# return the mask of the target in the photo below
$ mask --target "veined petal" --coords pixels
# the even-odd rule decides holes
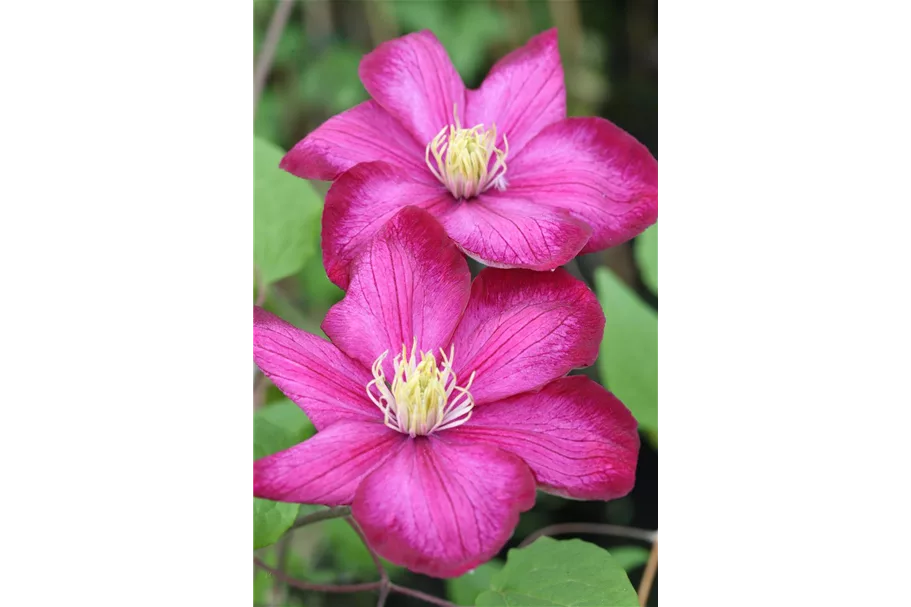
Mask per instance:
[[[500,142],[505,132],[509,145],[510,157],[514,157],[541,129],[566,117],[566,96],[563,71],[558,48],[557,29],[551,29],[535,36],[524,46],[511,52],[496,63],[478,90],[468,90],[467,95],[467,109],[465,123],[471,125],[482,123],[489,127],[492,123],[496,124]]]
[[[626,495],[633,487],[640,443],[635,419],[626,407],[615,397],[595,382],[583,376],[574,376],[556,380],[548,384],[539,392],[523,394],[476,409],[469,423],[446,432],[448,436],[456,436],[467,441],[490,444],[520,456],[532,470],[540,487],[552,493],[576,499],[605,500],[615,499]]]
[[[382,226],[404,207],[408,205],[437,211],[455,203],[448,191],[433,179],[426,167],[417,176],[413,173],[383,162],[361,163],[343,174],[331,187],[326,198],[322,221],[322,240],[324,265],[330,280],[342,289],[347,289],[349,278],[349,265]],[[421,180],[421,175],[428,179]]]
[[[424,149],[401,124],[373,100],[369,100],[329,119],[292,148],[281,161],[281,168],[299,177],[306,179],[333,180],[344,171],[361,162],[381,161],[413,171],[426,171],[424,160]]]
[[[503,546],[513,532],[521,512],[529,509],[534,505],[535,491],[534,480],[526,465],[516,456],[487,445],[452,445],[434,437],[408,440],[397,453],[365,479],[357,490],[352,508],[353,516],[363,530],[370,546],[383,557],[416,572],[439,577],[456,577],[492,558]]]
[[[328,427],[306,441],[288,449],[254,461],[254,496],[271,500],[296,503],[321,504],[329,506],[351,504],[360,481],[391,456],[407,437],[386,427],[382,423],[342,421]]]
[[[455,106],[462,112],[465,106],[465,87],[442,45],[432,32],[425,30],[384,42],[362,59],[359,69],[360,78],[369,94],[406,127],[422,145],[428,144],[442,128],[450,124]]]
[[[384,351],[390,351],[384,366],[387,378],[392,376],[392,360],[405,344],[410,349],[415,338],[421,351],[437,351],[448,344],[468,301],[471,279],[467,263],[438,222],[427,212],[414,207],[406,207],[385,225],[352,264],[350,274],[351,279],[345,298],[329,310],[322,327],[335,344],[350,356],[368,366]]]
[[[467,255],[491,267],[524,268],[539,270],[550,270],[568,262],[583,248],[591,233],[589,227],[566,211],[534,203],[509,189],[503,193],[491,189],[477,198],[454,205],[438,216],[449,234]]]
[[[488,403],[538,388],[578,367],[591,365],[597,357],[605,322],[604,315],[595,295],[586,285],[561,268],[549,273],[487,268],[473,281],[469,303],[453,338],[456,355],[455,370],[460,377],[477,372],[471,392],[476,404]]]
[[[348,357],[330,343],[295,327],[261,308],[254,307],[254,361],[263,372],[281,391],[302,408],[318,430],[341,420],[381,421],[383,416],[367,396],[366,387],[372,376],[369,370]]]
[[[638,235],[657,220],[658,192],[658,164],[647,148],[624,131],[602,118],[567,118],[542,130],[509,165],[509,193],[528,198],[541,205],[568,211],[591,226],[593,234],[581,253],[589,253],[622,243]]]

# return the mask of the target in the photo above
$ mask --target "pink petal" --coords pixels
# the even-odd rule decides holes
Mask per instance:
[[[468,301],[471,279],[467,263],[437,221],[427,212],[414,207],[406,207],[384,226],[351,267],[351,279],[345,298],[330,309],[322,326],[326,334],[347,354],[366,365],[371,365],[379,355],[388,350],[389,354],[385,362],[386,377],[391,379],[392,360],[405,344],[410,352],[414,337],[422,351],[437,350],[447,346]]]
[[[561,268],[549,273],[488,268],[482,271],[473,282],[468,306],[453,338],[455,349],[455,371],[460,378],[468,378],[471,372],[476,372],[476,378],[470,391],[477,404],[488,403],[534,389],[564,375],[574,368],[591,365],[597,357],[605,322],[602,310],[593,292],[583,283]]]
[[[347,289],[349,264],[359,254],[361,247],[371,239],[379,229],[403,207],[409,205],[429,209],[454,204],[454,200],[446,189],[434,179],[427,169],[418,174],[381,162],[359,164],[343,174],[331,187],[326,198],[322,222],[322,240],[324,265],[329,278],[342,289]],[[429,180],[421,180],[420,176],[429,177]]]
[[[419,145],[405,128],[374,101],[369,100],[329,119],[292,148],[281,161],[280,168],[304,179],[334,180],[338,175],[360,162],[382,161],[414,171],[427,170],[424,160],[424,145]]]
[[[507,176],[509,183],[508,193],[529,198],[540,204],[567,210],[591,226],[594,234],[580,253],[589,253],[622,243],[638,235],[657,220],[658,164],[647,148],[624,131],[602,118],[569,118],[543,129],[509,165]]]
[[[349,358],[330,343],[293,326],[261,308],[254,307],[254,361],[268,378],[293,401],[298,404],[319,430],[340,420],[382,420],[382,413],[367,397],[366,384],[374,378],[367,369]]]
[[[523,394],[476,409],[468,423],[446,432],[468,441],[491,444],[521,457],[532,470],[540,487],[556,494],[577,499],[609,500],[625,496],[634,486],[639,444],[636,419],[620,401],[595,382],[583,376],[574,376],[556,380],[545,386],[540,392]]]
[[[519,458],[487,445],[450,445],[437,437],[409,439],[398,453],[364,480],[358,489],[352,506],[353,516],[362,528],[370,546],[385,558],[416,572],[439,577],[456,577],[490,559],[502,548],[517,524],[520,512],[530,509],[534,505],[535,489],[533,476]]]
[[[488,266],[548,270],[567,263],[583,248],[591,234],[587,225],[571,216],[568,212],[534,203],[520,195],[514,195],[511,191],[501,192],[490,190],[479,197],[456,204],[439,216],[446,230],[466,254]]]
[[[343,421],[331,425],[303,443],[254,462],[254,496],[283,502],[321,504],[329,506],[349,504],[353,502],[355,492],[362,479],[375,469],[394,453],[407,437],[379,423]]]
[[[534,37],[524,46],[512,52],[496,63],[478,90],[470,90],[467,94],[468,109],[465,122],[469,127],[482,122],[488,128],[495,122],[500,142],[504,133],[509,144],[509,157],[513,158],[518,151],[543,128],[566,117],[566,94],[564,84],[564,75],[559,53],[556,29],[551,29]]]
[[[410,131],[422,146],[426,146],[441,129],[452,121],[455,103],[461,115],[465,107],[465,88],[461,78],[453,66],[443,46],[432,32],[425,30],[382,43],[377,48],[362,59],[359,69],[360,78],[371,96]]]

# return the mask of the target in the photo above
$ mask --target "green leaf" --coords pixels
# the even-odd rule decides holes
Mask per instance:
[[[275,502],[254,497],[254,550],[274,544],[287,530],[294,523],[300,505]]]
[[[642,279],[646,286],[653,292],[657,294],[658,290],[658,226],[655,224],[642,233],[635,241],[634,250],[635,259],[641,273]]]
[[[628,572],[646,563],[649,555],[649,550],[640,546],[621,546],[612,548],[608,551],[614,559],[622,568]]]
[[[272,437],[277,441],[271,444],[275,452],[285,449],[301,442],[313,436],[316,431],[312,423],[299,406],[286,397],[266,405],[254,416],[254,424],[266,422],[281,429],[281,436]]]
[[[526,548],[509,550],[506,566],[492,577],[490,590],[480,593],[475,602],[476,607],[638,607],[637,595],[623,569],[606,550],[578,539],[560,541],[543,536]]]
[[[280,401],[263,408],[254,415],[254,460],[288,448],[306,439],[313,431],[312,424],[294,403]],[[281,503],[254,497],[254,550],[275,543],[295,521],[300,507],[298,504]],[[293,407],[301,413],[298,417],[294,415],[289,407]]]
[[[308,182],[279,169],[279,164],[284,154],[281,148],[265,140],[254,137],[254,262],[266,283],[271,283],[297,272],[318,250],[318,240],[301,236],[313,232],[310,227],[319,222],[322,205],[321,199]]]
[[[474,605],[477,597],[480,593],[489,589],[492,576],[497,573],[505,566],[501,560],[492,560],[459,577],[446,580],[447,592],[450,600],[458,605]]]
[[[599,369],[603,383],[612,392],[630,409],[642,430],[653,444],[657,447],[658,368],[657,345],[658,323],[657,314],[611,271],[602,267],[595,270],[595,287],[606,317],[606,326],[598,360]]]

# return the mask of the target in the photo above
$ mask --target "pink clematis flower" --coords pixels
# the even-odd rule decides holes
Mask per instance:
[[[527,44],[499,60],[478,90],[467,90],[437,38],[428,30],[385,42],[363,58],[358,72],[372,99],[330,119],[290,150],[280,164],[286,171],[306,179],[336,180],[328,194],[323,220],[323,253],[328,275],[339,287],[346,288],[347,266],[364,243],[402,206],[413,204],[434,214],[463,252],[489,266],[549,270],[569,262],[575,255],[598,251],[631,239],[657,220],[657,159],[630,135],[601,117],[567,118],[563,72],[554,29],[533,37]]]
[[[561,268],[551,273],[484,269],[472,284],[466,260],[430,214],[409,206],[387,223],[352,264],[346,297],[330,310],[322,326],[331,343],[296,328],[260,308],[254,310],[254,359],[262,371],[309,416],[319,432],[306,442],[254,462],[254,496],[280,501],[350,506],[371,547],[386,559],[418,572],[441,577],[458,576],[495,556],[509,538],[521,513],[533,506],[536,488],[572,498],[606,500],[626,495],[633,487],[639,444],[636,420],[616,398],[585,376],[563,377],[571,369],[594,362],[605,321],[593,292]]]

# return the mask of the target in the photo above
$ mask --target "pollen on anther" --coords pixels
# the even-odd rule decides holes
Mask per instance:
[[[503,150],[497,147],[497,132],[496,125],[492,124],[490,129],[485,129],[483,123],[467,129],[462,127],[455,105],[453,111],[454,116],[453,123],[443,127],[439,132],[427,145],[425,151],[425,162],[431,172],[456,198],[467,199],[474,197],[492,187],[502,190],[506,188],[505,174],[507,170],[506,159],[508,155],[508,140],[503,133]]]
[[[387,383],[383,369],[383,363],[388,355],[388,351],[384,352],[377,358],[372,367],[373,379],[366,385],[367,393],[373,403],[383,412],[384,422],[388,427],[414,437],[459,426],[470,419],[474,402],[469,390],[475,376],[473,372],[465,386],[459,386],[453,368],[454,346],[448,354],[441,349],[439,363],[432,351],[419,352],[415,339],[410,354],[404,344],[401,352],[393,360],[394,375],[391,383]]]

